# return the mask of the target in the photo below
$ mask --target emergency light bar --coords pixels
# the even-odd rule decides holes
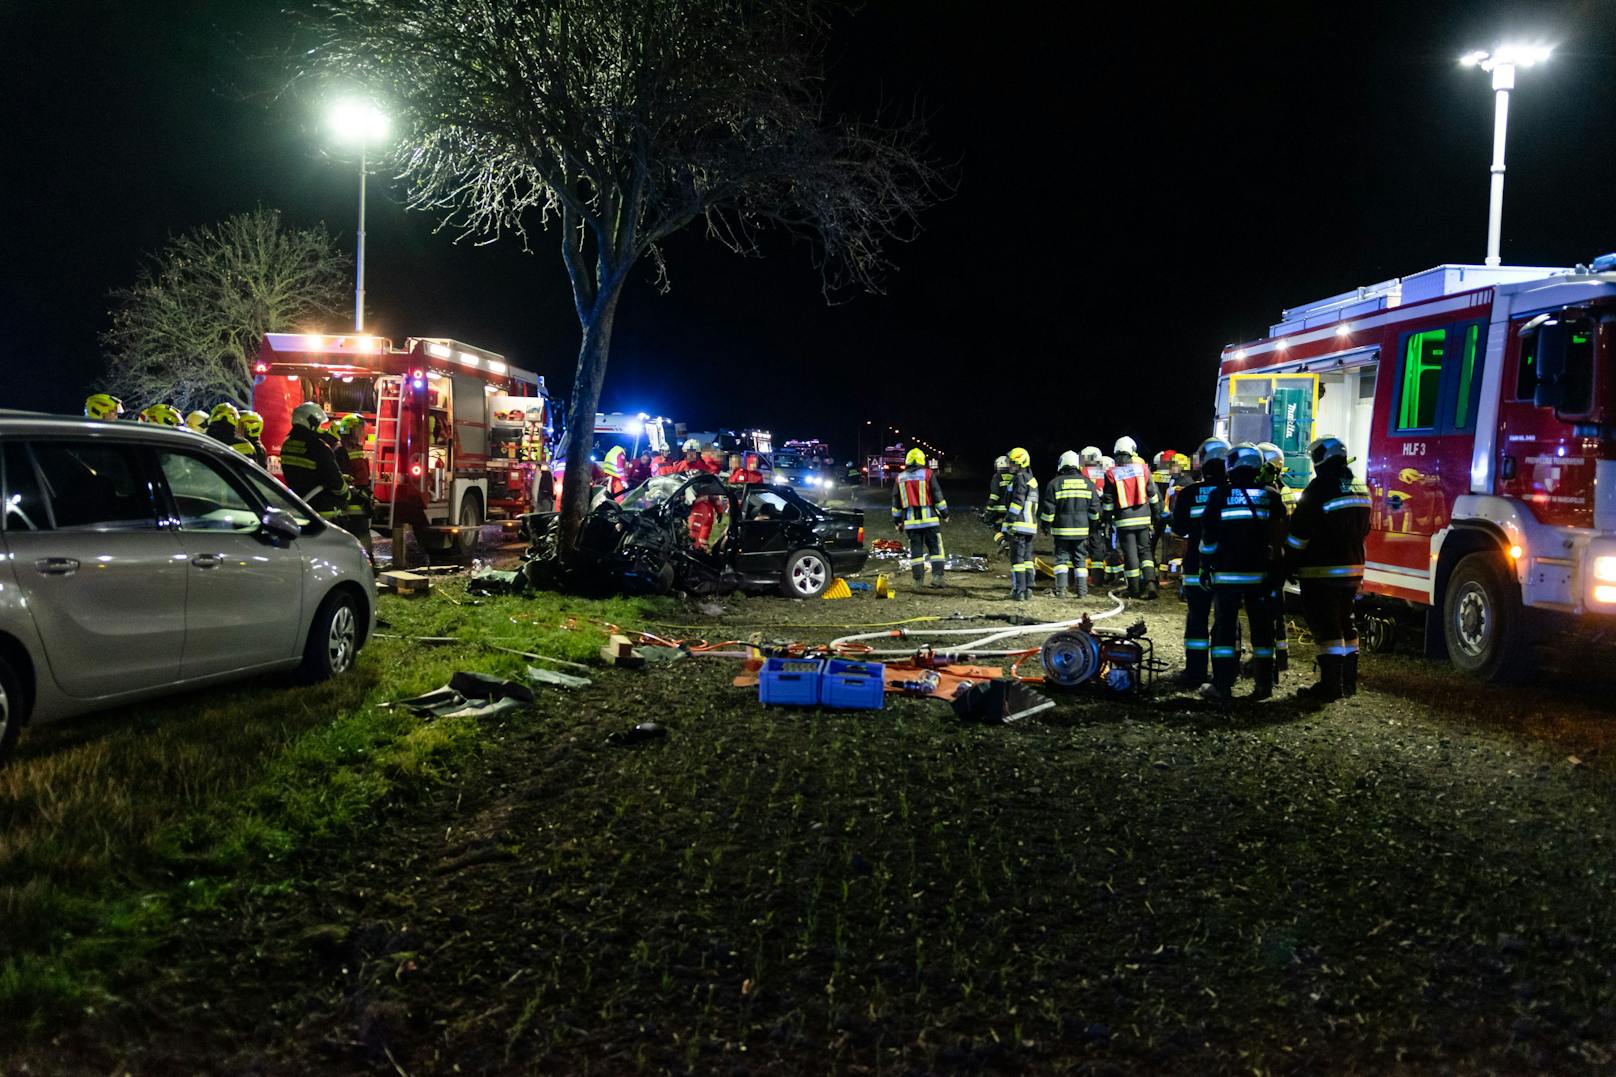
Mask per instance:
[[[391,342],[384,338],[365,335],[343,336],[312,334],[270,333],[265,336],[272,350],[279,352],[371,354],[391,349]]]

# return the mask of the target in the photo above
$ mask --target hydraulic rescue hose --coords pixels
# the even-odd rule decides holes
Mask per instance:
[[[856,648],[860,654],[882,657],[910,657],[916,652],[914,647],[886,649],[870,648],[864,641],[883,639],[929,639],[933,637],[980,636],[954,647],[934,648],[935,653],[942,657],[1003,657],[1027,654],[1028,648],[1004,649],[987,649],[991,644],[1007,639],[1036,634],[1047,636],[1059,631],[1077,628],[1082,623],[1080,618],[1068,620],[1014,626],[983,635],[980,628],[918,630],[912,634],[906,629],[848,635],[831,641],[829,648],[834,652]],[[1115,605],[1110,610],[1088,616],[1091,623],[1120,615],[1126,608],[1119,588],[1108,594]]]

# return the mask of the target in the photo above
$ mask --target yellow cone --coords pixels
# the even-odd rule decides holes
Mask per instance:
[[[838,578],[822,593],[822,598],[826,600],[850,598],[852,593],[845,579]]]

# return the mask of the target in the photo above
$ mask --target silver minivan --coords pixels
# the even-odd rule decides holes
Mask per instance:
[[[331,525],[263,470],[225,445],[189,430],[128,422],[107,422],[0,411],[0,552],[0,761],[9,753],[22,726],[255,674],[296,670],[309,682],[349,671],[374,624],[374,578],[365,554],[355,537]]]

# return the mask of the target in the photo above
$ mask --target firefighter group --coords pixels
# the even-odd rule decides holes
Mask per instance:
[[[1298,694],[1327,703],[1356,693],[1359,643],[1352,610],[1364,573],[1364,542],[1370,527],[1370,497],[1351,471],[1347,447],[1338,437],[1320,437],[1308,448],[1314,476],[1301,492],[1285,482],[1285,455],[1272,443],[1236,445],[1214,437],[1203,442],[1194,459],[1166,450],[1147,465],[1132,437],[1121,437],[1108,458],[1095,445],[1061,454],[1055,476],[1041,487],[1026,449],[1017,447],[995,461],[984,517],[1008,552],[1012,601],[1029,601],[1038,565],[1032,547],[1041,530],[1053,538],[1054,597],[1086,597],[1092,585],[1147,602],[1160,596],[1160,568],[1175,566],[1185,610],[1185,666],[1178,683],[1220,703],[1231,701],[1241,672],[1240,614],[1244,610],[1251,649],[1252,700],[1268,699],[1289,662],[1284,602],[1286,581],[1295,580],[1305,621],[1318,647],[1318,680]],[[941,534],[949,509],[933,470],[920,450],[911,450],[891,496],[894,526],[909,537],[913,580],[943,587],[946,558]]]

